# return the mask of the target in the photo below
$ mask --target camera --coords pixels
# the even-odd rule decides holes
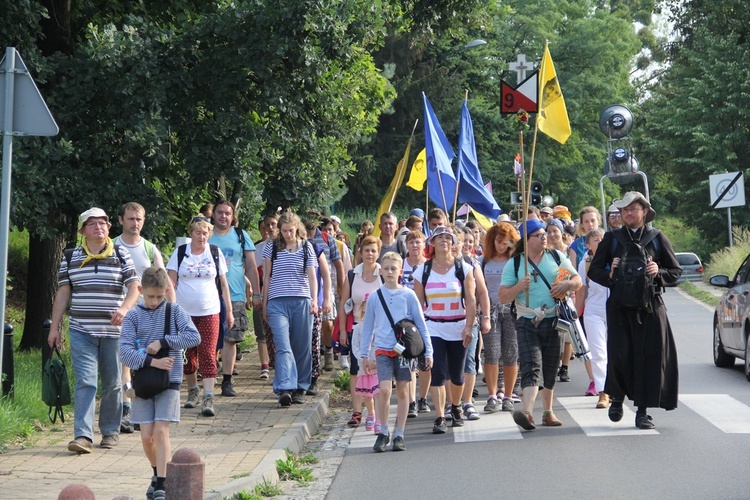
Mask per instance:
[[[393,351],[397,353],[398,355],[402,355],[405,350],[405,346],[399,342],[397,342],[393,348]]]
[[[572,332],[574,327],[572,323],[564,318],[558,317],[555,323],[555,329],[564,335],[568,335],[573,339]]]

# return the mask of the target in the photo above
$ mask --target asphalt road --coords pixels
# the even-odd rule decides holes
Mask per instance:
[[[664,297],[678,347],[680,370],[680,405],[675,411],[651,410],[656,430],[644,431],[634,428],[634,413],[626,411],[624,419],[616,424],[609,422],[606,410],[595,410],[596,397],[583,397],[588,382],[583,365],[573,360],[571,368],[571,383],[557,383],[554,410],[565,426],[558,428],[537,427],[533,432],[521,432],[508,413],[483,414],[479,421],[468,422],[459,430],[450,428],[446,435],[432,435],[431,430],[434,412],[409,420],[406,429],[406,452],[373,453],[375,436],[361,428],[355,433],[326,498],[390,499],[455,498],[459,496],[489,496],[505,498],[750,498],[747,476],[750,453],[750,386],[739,363],[732,369],[719,369],[713,365],[711,353],[711,309],[671,289]],[[480,384],[476,407],[482,412],[487,389]],[[541,408],[539,400],[534,413],[537,422],[541,422]]]

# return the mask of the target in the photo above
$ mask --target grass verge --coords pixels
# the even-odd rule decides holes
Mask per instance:
[[[716,306],[720,298],[713,294],[700,288],[689,281],[685,281],[679,285],[680,289],[692,297],[712,307]]]
[[[286,460],[278,459],[276,462],[277,470],[279,477],[282,481],[293,480],[303,484],[314,480],[312,473],[312,469],[308,468],[302,467],[303,463],[300,459],[301,458],[288,450],[286,450]],[[315,463],[308,461],[304,463]]]

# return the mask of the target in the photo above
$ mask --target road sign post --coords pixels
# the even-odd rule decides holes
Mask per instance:
[[[0,114],[3,118],[2,132],[3,136],[2,184],[0,198],[0,326],[5,324],[6,290],[10,203],[11,197],[12,160],[13,136],[56,136],[59,130],[25,64],[14,47],[7,47],[4,57],[0,62]],[[3,354],[3,337],[0,335],[0,360]]]
[[[746,202],[745,197],[744,180],[742,172],[734,172],[730,173],[718,174],[709,176],[711,204],[711,208],[727,208],[728,234],[729,247],[733,247],[733,241],[731,211],[731,207],[738,206],[744,206]]]

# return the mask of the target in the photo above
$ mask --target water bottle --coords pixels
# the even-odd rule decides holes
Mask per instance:
[[[137,339],[135,340],[136,348],[139,353],[146,354],[146,348],[140,346],[140,339]]]

